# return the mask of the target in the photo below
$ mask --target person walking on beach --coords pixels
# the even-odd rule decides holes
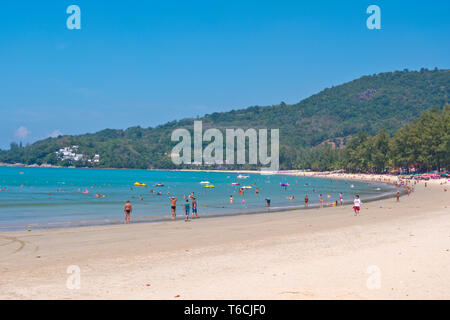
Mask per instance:
[[[343,196],[341,192],[339,195],[339,197],[340,205],[343,206],[344,204]]]
[[[354,204],[353,206],[355,214],[355,216],[359,215],[360,209],[360,207],[362,203],[360,199],[359,200],[359,195],[356,195],[354,200]]]
[[[177,197],[169,197],[169,199],[171,202],[171,208],[172,216],[172,220],[176,220],[176,203],[178,199]]]
[[[266,206],[269,207],[270,207],[270,202],[271,202],[270,198],[266,198],[265,200],[266,202]]]
[[[400,194],[399,190],[398,192],[397,190],[396,196],[397,202],[399,202]]]
[[[309,199],[307,195],[306,194],[304,199],[305,203],[305,208],[308,208],[308,205]]]
[[[189,200],[187,199],[186,198],[185,209],[185,222],[189,220],[190,206]]]
[[[195,197],[192,197],[192,218],[194,218],[194,214],[195,212],[195,217],[198,218],[197,209],[197,202]]]
[[[323,205],[324,201],[322,197],[322,194],[319,195],[320,203],[321,208],[323,208]]]
[[[125,222],[123,223],[128,224],[130,223],[130,217],[132,210],[132,206],[129,200],[128,200],[125,205],[124,209],[125,217]]]

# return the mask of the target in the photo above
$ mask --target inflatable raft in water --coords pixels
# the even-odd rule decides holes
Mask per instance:
[[[147,185],[144,183],[136,182],[135,181],[134,186],[141,186],[142,187]]]

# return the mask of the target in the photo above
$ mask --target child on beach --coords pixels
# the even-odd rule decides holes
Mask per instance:
[[[189,220],[190,206],[189,200],[187,199],[186,198],[185,209],[185,222]]]
[[[354,201],[353,210],[354,208],[355,216],[359,215],[360,209],[360,207],[362,203],[360,199],[359,200],[359,195],[356,195]]]

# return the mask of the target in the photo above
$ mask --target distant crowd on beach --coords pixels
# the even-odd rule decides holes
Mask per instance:
[[[414,191],[417,184],[423,182],[425,187],[427,187],[427,181],[413,178],[409,178],[377,175],[360,174],[345,178],[345,184],[349,183],[348,180],[358,180],[362,181],[386,183],[395,185],[398,189],[395,194],[396,201],[399,202],[401,194],[400,189],[404,190],[404,192],[408,197]],[[185,222],[190,221],[189,219],[199,218],[197,208],[197,199],[193,192],[187,196],[184,196],[184,202],[183,204],[185,216]],[[325,203],[325,201],[322,193],[318,194],[319,202],[319,208],[324,208],[324,206],[336,207],[339,206],[344,206],[344,199],[343,194],[341,191],[337,200]],[[361,208],[363,203],[359,195],[354,195],[353,204],[352,208],[355,216],[359,216]],[[169,196],[168,199],[170,203],[172,220],[176,221],[176,211],[178,198],[174,196]],[[130,217],[132,210],[132,206],[129,200],[127,201],[124,208],[125,218],[125,224],[130,223]],[[304,198],[304,207],[309,208],[310,199],[307,193]],[[265,207],[271,207],[271,199],[267,196],[265,199]],[[443,186],[443,191],[447,192],[447,181],[439,183]],[[315,173],[308,176],[321,176],[323,177],[328,174]],[[233,195],[230,195],[229,200],[230,204],[234,203]],[[239,188],[239,194],[244,195],[244,188]],[[285,198],[288,200],[293,200],[296,198],[292,195]],[[290,184],[282,184],[282,186],[286,191],[289,185]],[[258,188],[256,188],[254,193],[258,194],[259,192]],[[354,184],[349,184],[352,189]],[[327,198],[332,197],[328,193]],[[316,193],[316,188],[312,190]],[[330,177],[331,181],[334,179]]]

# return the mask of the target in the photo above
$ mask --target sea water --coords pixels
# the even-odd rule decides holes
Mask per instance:
[[[325,204],[339,200],[339,193],[342,192],[345,202],[351,203],[355,194],[359,194],[363,200],[391,193],[392,188],[384,184],[346,181],[340,179],[318,178],[282,175],[265,175],[244,173],[248,178],[238,179],[239,172],[156,171],[144,170],[45,168],[0,167],[0,231],[20,230],[38,228],[67,227],[88,225],[121,223],[124,217],[123,210],[124,204],[128,200],[132,203],[133,211],[131,216],[133,221],[154,221],[170,219],[171,215],[169,196],[178,196],[177,215],[183,217],[185,199],[193,192],[197,199],[199,216],[230,215],[244,213],[274,211],[304,206],[304,196],[308,194],[310,206],[318,205],[321,193]],[[241,186],[252,186],[241,195],[238,191]],[[215,188],[206,188],[202,181],[209,181]],[[271,208],[266,208],[266,197],[271,199]],[[135,182],[146,183],[145,187],[134,186]],[[229,203],[230,196],[234,197],[234,203]],[[286,189],[280,184],[290,184]],[[288,196],[294,196],[294,200],[288,200]],[[254,193],[257,187],[260,194]],[[240,186],[230,185],[237,182]],[[165,186],[154,186],[160,183]],[[155,193],[150,193],[151,188]]]

